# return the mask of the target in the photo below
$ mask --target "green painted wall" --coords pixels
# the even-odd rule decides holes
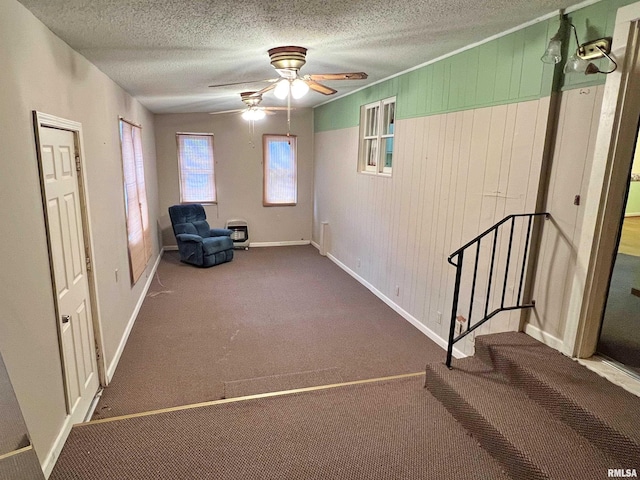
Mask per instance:
[[[540,57],[544,51],[549,38],[558,30],[558,19],[554,19],[538,23],[503,37],[359,91],[315,109],[315,131],[321,131],[353,127],[359,124],[360,107],[365,104],[392,96],[397,95],[397,118],[401,119],[524,101],[550,94],[554,71],[552,66],[542,63]]]
[[[630,182],[630,185],[628,197],[626,205],[625,214],[636,214],[640,213],[640,182]]]
[[[392,96],[397,95],[397,118],[401,119],[531,100],[550,95],[552,90],[567,89],[603,84],[607,76],[600,74],[587,76],[582,74],[561,75],[561,71],[567,56],[555,68],[540,61],[549,39],[557,33],[560,19],[551,19],[530,26],[518,31],[362,90],[319,107],[315,108],[315,132],[358,126],[361,105]],[[605,0],[567,15],[577,28],[579,41],[584,41],[612,35],[617,9],[638,0]],[[568,51],[574,51],[576,46],[570,31],[566,29]],[[606,60],[599,60],[606,69]]]

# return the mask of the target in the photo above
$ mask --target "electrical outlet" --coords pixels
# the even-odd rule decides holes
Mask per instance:
[[[436,324],[441,324],[442,320],[442,312],[438,311],[437,313],[436,320]]]
[[[360,268],[361,266],[361,262],[360,258],[357,258],[356,263],[357,268]]]
[[[466,323],[466,318],[460,315],[456,317],[455,334],[458,335],[462,334]]]
[[[395,295],[398,296],[399,296],[400,292],[400,288],[399,285],[396,285],[395,288]]]

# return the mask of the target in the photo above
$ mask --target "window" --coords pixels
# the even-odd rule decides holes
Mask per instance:
[[[131,282],[135,284],[145,269],[152,252],[151,236],[144,173],[144,165],[141,135],[141,127],[120,118],[120,132],[123,167],[125,207]]]
[[[395,97],[393,97],[363,106],[361,111],[360,132],[360,147],[359,172],[388,175],[392,173],[395,116]]]
[[[213,143],[213,134],[181,133],[176,133],[179,165],[180,185],[180,203],[216,203],[217,199],[216,194],[214,170]]]
[[[297,204],[297,155],[296,151],[297,137],[295,136],[264,134],[263,139],[263,166],[264,170],[263,191],[263,206],[292,206]]]

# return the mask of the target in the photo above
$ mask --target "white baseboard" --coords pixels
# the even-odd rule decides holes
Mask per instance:
[[[118,363],[122,354],[131,331],[153,280],[154,276],[166,247],[163,247],[160,251],[155,263],[152,268],[152,269],[147,278],[145,286],[133,312],[113,358],[107,370],[107,386],[113,377]]]
[[[446,351],[448,346],[448,342],[423,324],[408,312],[395,303],[371,284],[348,267],[331,254],[327,253],[328,258],[363,285],[406,320]],[[454,358],[463,358],[468,356],[454,346],[453,353]]]
[[[52,472],[58,458],[64,446],[73,425],[71,417],[67,415],[51,448],[42,465],[42,468],[45,478],[48,479]]]
[[[263,247],[286,246],[290,246],[305,245],[314,244],[318,249],[319,247],[315,244],[309,240],[301,240],[297,241],[289,241],[267,242],[250,242],[250,247]],[[163,247],[164,251],[178,251],[178,245],[169,245]]]
[[[640,212],[634,212],[630,213],[625,213],[624,215],[625,219],[627,217],[636,217],[640,216]]]
[[[314,241],[312,239],[310,243],[313,247],[315,247],[319,252],[320,250],[320,245]]]
[[[562,351],[563,344],[562,340],[555,337],[535,326],[530,323],[525,323],[524,328],[524,333],[552,348],[559,351]]]
[[[41,465],[45,478],[48,478],[53,470],[59,456],[74,425],[80,423],[87,421],[88,417],[90,419],[96,404],[96,395],[90,398],[86,397],[81,398],[75,406],[73,415],[66,415],[58,433],[50,449]]]
[[[304,245],[308,245],[312,242],[309,240],[301,240],[297,241],[288,241],[266,242],[250,242],[250,247],[264,247],[285,246],[293,246]]]
[[[42,463],[42,467],[45,478],[49,477],[64,446],[70,432],[74,424],[81,422],[89,416],[95,407],[95,397],[82,402],[87,404],[83,405],[77,407],[78,414],[73,417],[68,415],[65,419],[53,444],[49,452]],[[163,248],[159,253],[155,263],[148,277],[142,294],[130,319],[114,357],[106,372],[107,385],[112,378],[119,360],[136,318],[142,305],[157,269],[164,250]]]

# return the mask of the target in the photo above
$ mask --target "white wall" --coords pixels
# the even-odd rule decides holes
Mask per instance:
[[[445,260],[450,253],[508,214],[533,212],[536,205],[550,103],[548,97],[539,100],[397,121],[395,149],[392,178],[378,177],[357,173],[358,127],[315,133],[315,184],[314,241],[320,242],[320,222],[329,222],[326,248],[329,253],[405,312],[441,338],[447,338],[455,271]],[[518,329],[518,315],[502,314],[481,329],[483,333]],[[438,312],[442,312],[442,320],[438,323]]]
[[[0,69],[3,75],[0,93],[0,129],[2,133],[0,187],[2,206],[0,217],[5,245],[0,251],[1,304],[0,331],[0,347],[41,463],[46,460],[65,419],[64,395],[51,284],[32,117],[33,109],[82,123],[84,131],[85,164],[91,228],[94,244],[94,265],[99,293],[99,315],[104,328],[103,333],[107,363],[112,361],[144,287],[145,275],[133,289],[128,280],[128,264],[118,125],[118,115],[142,124],[146,180],[151,219],[157,219],[158,207],[153,116],[100,71],[58,38],[15,0],[3,0],[0,4]],[[158,254],[157,232],[154,224],[154,253],[147,270],[147,276]],[[114,269],[121,271],[120,281],[116,282]]]
[[[206,114],[168,114],[155,116],[158,163],[159,203],[160,213],[159,217],[164,245],[176,244],[167,210],[171,205],[178,204],[180,200],[176,137],[176,132],[213,133],[216,184],[218,192],[218,204],[205,206],[209,223],[215,227],[223,227],[228,219],[242,218],[248,221],[250,242],[285,242],[311,239],[313,199],[313,115],[311,108],[292,111],[291,124],[291,135],[298,135],[298,202],[296,206],[266,207],[262,206],[263,182],[262,149],[262,133],[277,134],[287,134],[286,112],[280,112],[255,123],[254,131],[251,136],[250,124],[237,114],[210,115]]]

